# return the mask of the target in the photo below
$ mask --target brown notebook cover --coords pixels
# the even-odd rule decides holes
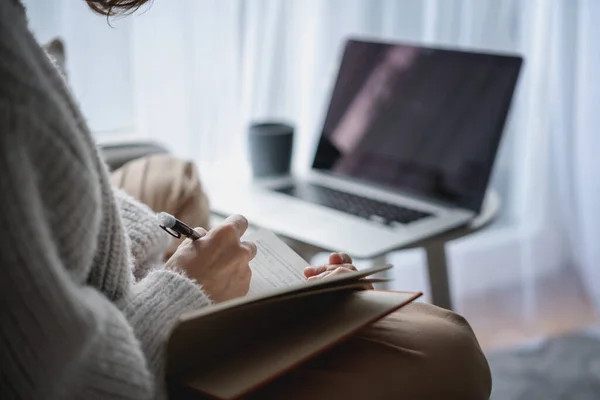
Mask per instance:
[[[264,296],[253,301],[232,302],[183,316],[171,334],[167,352],[167,372],[169,381],[191,393],[196,393],[216,399],[235,399],[265,384],[385,316],[418,298],[421,293],[362,290],[360,280],[345,279],[335,284],[324,282],[309,290],[298,290],[274,296]]]

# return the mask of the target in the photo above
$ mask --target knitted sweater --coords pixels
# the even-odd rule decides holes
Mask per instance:
[[[164,398],[164,344],[174,321],[183,312],[209,305],[210,301],[199,285],[180,274],[158,265],[158,256],[168,241],[149,210],[121,193],[115,195],[109,183],[107,172],[84,121],[65,85],[29,32],[23,10],[16,1],[0,0],[0,399],[139,399]]]

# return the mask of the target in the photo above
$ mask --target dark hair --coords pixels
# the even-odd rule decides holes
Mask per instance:
[[[140,8],[143,5],[149,2],[151,0],[85,0],[90,8],[96,12],[100,14],[108,17],[113,16],[120,14],[129,14],[134,12]]]

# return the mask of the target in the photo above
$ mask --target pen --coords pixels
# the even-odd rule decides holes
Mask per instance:
[[[168,213],[162,212],[157,215],[160,227],[168,233],[173,236],[177,238],[184,236],[192,240],[196,240],[201,238],[201,235],[189,226]]]

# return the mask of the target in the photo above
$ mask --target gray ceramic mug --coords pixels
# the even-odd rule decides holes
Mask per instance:
[[[254,178],[275,177],[289,175],[290,171],[293,148],[294,127],[286,123],[280,122],[259,122],[251,124],[248,136],[251,165]]]

